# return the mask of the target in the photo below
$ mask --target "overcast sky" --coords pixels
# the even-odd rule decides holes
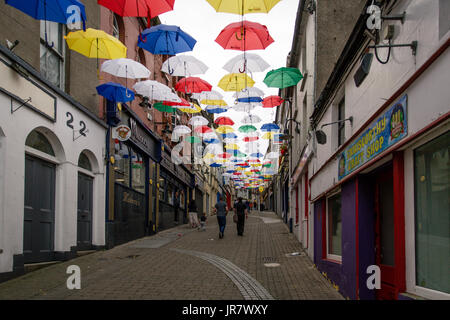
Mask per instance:
[[[240,16],[235,14],[221,13],[216,12],[206,0],[176,0],[174,10],[163,14],[159,16],[163,24],[176,25],[196,39],[197,41],[193,51],[185,54],[194,56],[205,63],[209,68],[206,74],[197,76],[209,82],[213,88],[223,94],[227,103],[233,105],[234,98],[232,98],[233,93],[223,92],[217,85],[220,79],[228,73],[222,68],[228,60],[242,53],[242,51],[230,50],[224,50],[215,40],[223,28],[231,23],[240,21]],[[278,94],[278,89],[267,87],[263,82],[266,73],[271,70],[286,66],[286,58],[291,48],[296,15],[298,7],[298,0],[282,0],[267,14],[245,14],[245,20],[261,23],[267,27],[274,42],[264,50],[253,50],[247,52],[259,54],[270,66],[266,71],[253,74],[253,78],[256,82],[254,86],[263,90],[266,96]],[[255,126],[259,129],[262,124],[273,121],[275,113],[275,108],[267,108],[257,107],[251,113],[263,117],[263,121]],[[241,124],[239,120],[248,114],[243,112],[229,111],[218,116],[228,116],[234,119],[236,132],[241,138],[237,130]],[[260,151],[264,153],[267,148],[267,140],[261,140]],[[245,152],[244,144],[240,142],[241,150]]]

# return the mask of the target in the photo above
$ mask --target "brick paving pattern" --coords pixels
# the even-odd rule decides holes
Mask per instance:
[[[244,236],[239,238],[231,215],[228,216],[224,239],[219,239],[216,216],[208,217],[206,231],[198,231],[184,225],[104,251],[97,252],[35,271],[18,278],[0,284],[0,299],[103,299],[210,300],[278,299],[285,300],[334,300],[343,298],[317,270],[307,255],[285,256],[293,252],[303,252],[301,246],[285,226],[274,213],[253,211],[246,222]],[[81,290],[67,290],[66,285],[67,276],[66,268],[70,265],[78,265],[81,270]],[[279,267],[266,267],[264,263],[278,263]],[[236,279],[242,279],[242,286],[236,286]]]

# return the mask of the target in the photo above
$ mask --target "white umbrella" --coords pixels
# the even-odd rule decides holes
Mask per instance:
[[[136,92],[141,95],[147,97],[151,100],[162,100],[176,102],[181,102],[181,99],[177,95],[173,93],[169,87],[163,84],[153,80],[147,80],[141,81],[136,83],[133,87]]]
[[[202,62],[196,58],[192,56],[186,55],[180,55],[178,56],[174,56],[166,60],[163,64],[161,70],[162,71],[171,75],[172,76],[184,76],[182,77],[190,76],[198,74],[204,74],[209,68]]]
[[[228,143],[236,143],[238,139],[236,138],[225,138],[224,137],[223,142]]]
[[[251,114],[242,119],[241,122],[245,124],[251,124],[260,123],[262,120],[259,116]]]
[[[213,90],[209,91],[205,91],[198,93],[193,93],[191,97],[199,101],[204,100],[221,100],[223,99],[223,95],[217,91]]]
[[[230,109],[230,107],[228,106],[219,106],[209,105],[203,110],[208,111],[210,111],[216,109],[221,109],[225,110],[224,112]]]
[[[178,125],[176,126],[175,126],[172,133],[171,140],[174,142],[178,141],[180,136],[191,133],[191,129],[188,127],[184,125]]]
[[[101,67],[101,71],[111,74],[117,77],[121,77],[125,78],[136,79],[146,78],[150,77],[150,70],[140,63],[130,59],[124,58],[120,58],[118,59],[108,60],[103,63]]]
[[[266,154],[265,158],[268,159],[274,159],[279,157],[279,153],[277,152],[270,152]]]
[[[234,93],[233,97],[237,98],[237,99],[241,98],[256,97],[260,97],[264,96],[264,92],[260,89],[256,87],[252,87],[248,88],[245,88],[238,92]]]
[[[239,112],[249,112],[253,110],[256,106],[254,103],[247,103],[241,102],[237,104],[233,106],[232,105],[232,109]]]
[[[270,65],[262,58],[258,54],[246,53],[245,54],[241,54],[229,60],[222,68],[231,73],[250,72],[261,72],[267,69]]]
[[[189,124],[194,126],[198,126],[207,125],[209,124],[209,120],[202,116],[194,116],[189,120]]]

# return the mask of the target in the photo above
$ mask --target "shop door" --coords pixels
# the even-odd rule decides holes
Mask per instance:
[[[24,229],[23,250],[25,263],[34,263],[53,260],[54,248],[54,227],[55,205],[55,165],[36,158],[26,155],[25,158],[25,188],[24,211]]]
[[[92,248],[92,214],[93,192],[93,179],[90,177],[79,172],[78,177],[78,198],[77,221],[77,250],[88,250]]]
[[[381,289],[376,291],[376,298],[380,300],[389,300],[396,299],[395,271],[394,222],[394,207],[392,166],[391,168],[377,175],[375,189],[375,210],[376,214],[375,231],[375,238],[376,264],[380,267],[381,273]]]

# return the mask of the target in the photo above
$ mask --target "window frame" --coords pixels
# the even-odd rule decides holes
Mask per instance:
[[[338,122],[337,143],[338,147],[339,147],[346,142],[345,133],[345,121],[342,120],[345,120],[345,94],[339,101],[338,105],[337,106],[337,111],[338,121],[343,121],[339,123]],[[342,110],[342,115],[341,113]]]
[[[51,47],[45,42],[45,38],[41,38],[41,33],[42,23],[39,24],[40,30],[39,28],[40,38],[40,50],[40,58],[41,56],[41,48],[43,47],[46,51],[47,56],[47,51],[56,56],[59,60],[59,84],[56,86],[64,90],[65,82],[65,60],[66,48],[64,38],[66,31],[66,26],[62,24],[56,22],[46,21],[40,21],[44,23],[54,24],[58,24],[58,32],[60,32],[58,38],[59,44],[61,48],[61,53],[56,49],[57,45]],[[44,78],[56,85],[56,84],[51,81],[43,72],[42,68],[40,66],[40,72]],[[45,24],[44,27],[45,29]]]
[[[327,260],[334,261],[332,262],[342,263],[342,232],[341,235],[341,256],[329,253],[329,218],[328,220],[329,212],[329,199],[339,194],[341,195],[341,201],[342,199],[342,195],[341,190],[340,188],[333,191],[327,195],[325,201],[326,203],[325,208],[326,206],[325,217],[325,230],[324,230],[326,234],[325,236],[326,246],[326,254],[324,258]],[[340,212],[341,216],[341,225],[342,223],[342,200],[341,203],[341,208]]]

